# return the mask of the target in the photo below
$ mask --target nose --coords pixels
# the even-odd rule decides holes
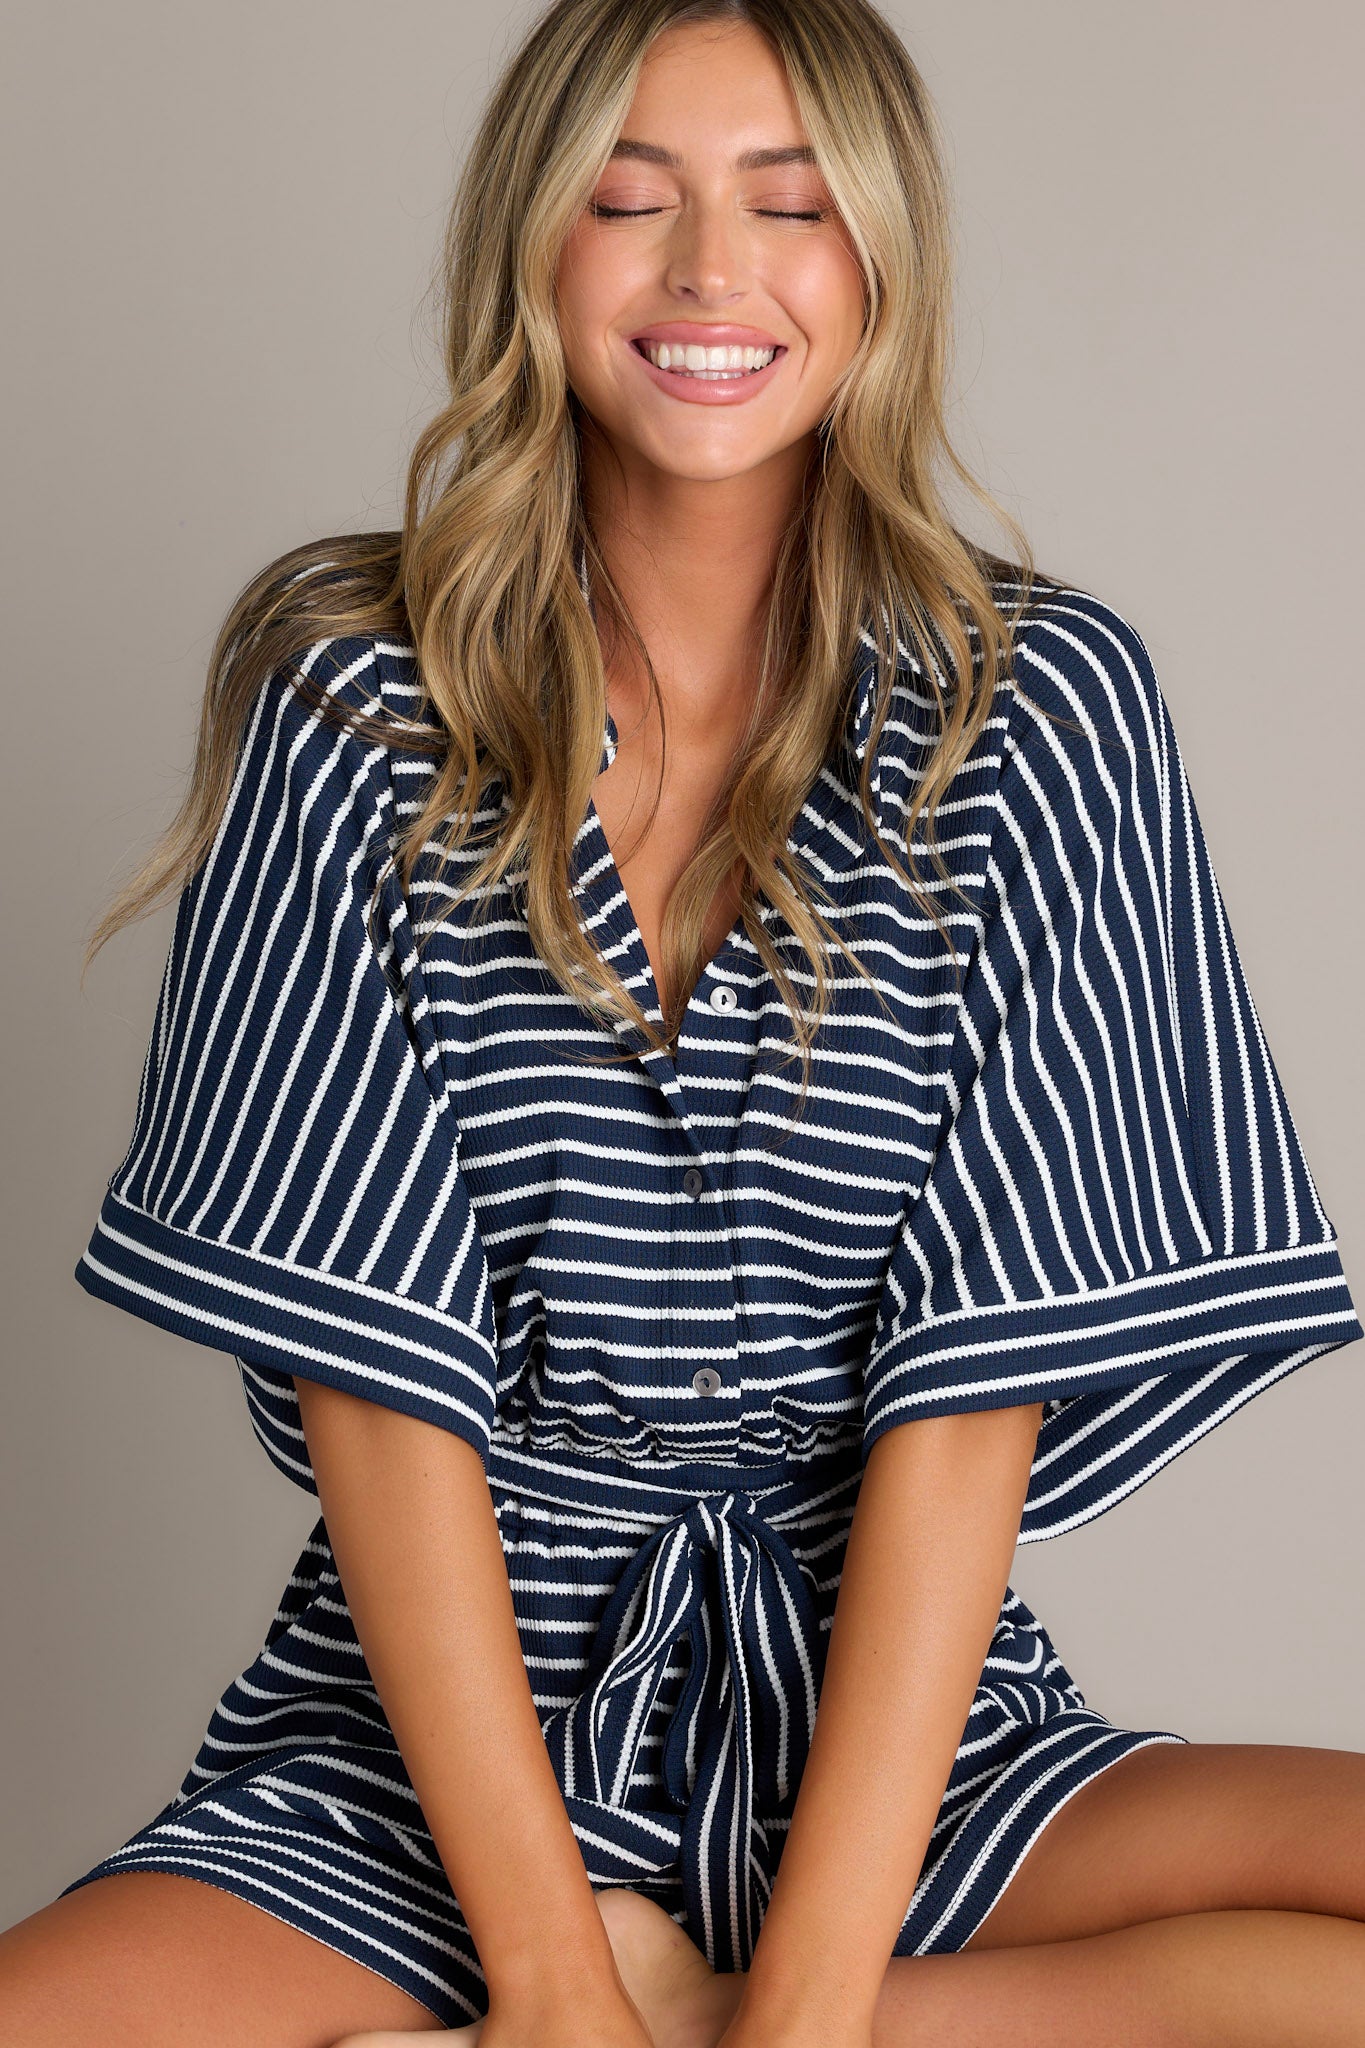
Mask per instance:
[[[590,1835],[589,1873],[625,1884],[645,1871],[680,1878],[689,1933],[719,1972],[748,1969],[787,1829],[768,1825],[789,1820],[809,1750],[823,1666],[824,1644],[811,1589],[785,1538],[744,1491],[705,1497],[653,1532],[630,1561],[603,1611],[579,1695],[544,1724],[545,1736],[580,1842]],[[674,1647],[682,1639],[689,1645],[689,1664],[662,1743],[665,1812],[648,1812],[631,1790],[640,1744]]]
[[[684,211],[668,242],[668,290],[705,304],[722,304],[729,299],[742,298],[752,289],[752,271],[744,246],[742,223],[729,211],[719,207]]]

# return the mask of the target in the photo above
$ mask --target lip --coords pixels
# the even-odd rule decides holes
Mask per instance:
[[[627,337],[629,342],[652,341],[658,343],[729,347],[778,348],[783,346],[771,334],[753,327],[735,324],[666,322],[650,326]]]
[[[764,340],[733,343],[717,339],[706,345],[776,347],[777,353],[763,369],[714,380],[698,378],[656,367],[634,343],[634,337],[623,344],[631,359],[656,386],[671,397],[687,404],[707,406],[740,406],[760,394],[781,368],[788,352],[785,346]],[[644,338],[662,341],[684,340],[690,337],[674,328],[673,335],[651,329]],[[693,327],[692,338],[700,331]]]

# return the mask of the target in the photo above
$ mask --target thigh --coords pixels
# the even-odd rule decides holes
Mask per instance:
[[[1186,1745],[1154,1744],[1126,1754],[1080,1788],[1051,1819],[1023,1857],[1006,1889],[963,1949],[980,1949],[1070,1939],[1176,1914],[1242,1908],[1280,1908],[1365,1920],[1365,1755],[1351,1751],[1278,1745],[1192,1742]]]
[[[0,1934],[0,2009],[5,2017],[4,2039],[24,2042],[24,2048],[173,2048],[325,2048],[347,2033],[376,2029],[437,2029],[436,2016],[389,1980],[259,1907],[198,1878],[146,1870],[110,1873],[58,1898]]]

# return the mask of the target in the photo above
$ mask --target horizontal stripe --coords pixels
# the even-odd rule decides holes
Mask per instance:
[[[867,834],[856,790],[879,706],[888,713],[868,767],[877,829],[903,855],[909,808],[936,741],[928,656],[905,640],[885,672],[865,625],[847,679],[844,728],[786,832],[869,978],[835,954],[802,1117],[781,992],[740,920],[698,978],[672,1059],[556,986],[531,943],[516,872],[479,898],[455,899],[477,856],[428,845],[404,888],[392,856],[434,772],[402,739],[432,722],[410,646],[378,636],[319,641],[304,664],[339,703],[392,721],[383,743],[331,728],[278,673],[254,703],[223,821],[178,906],[125,1155],[111,1176],[75,1277],[91,1294],[236,1360],[253,1430],[280,1471],[316,1495],[294,1376],[335,1384],[464,1437],[485,1462],[530,1682],[588,1875],[656,1896],[720,1968],[747,1968],[799,1787],[852,1506],[876,1440],[916,1417],[1038,1401],[1042,1415],[1019,1540],[1050,1538],[1104,1514],[1258,1394],[1363,1332],[1239,957],[1166,702],[1135,627],[1086,591],[1038,591],[981,730],[938,810],[944,876],[919,859],[951,942]],[[227,1688],[175,1801],[100,1867],[178,1868],[239,1892],[403,1983],[451,2025],[483,2012],[479,1966],[374,1691],[319,1521],[257,1660]],[[1117,1729],[1083,1699],[1039,1624],[1009,1590],[897,1951],[960,1948],[1058,1807],[1128,1750],[1178,1733]],[[583,929],[657,1021],[655,978],[594,803],[571,848],[572,905]],[[757,913],[803,998],[811,966],[771,904]],[[476,824],[495,826],[503,800],[494,780]]]

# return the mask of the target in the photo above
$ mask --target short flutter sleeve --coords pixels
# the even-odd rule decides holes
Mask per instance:
[[[1273,1381],[1362,1335],[1330,1222],[1318,1195],[1235,946],[1167,705],[1140,634],[1112,608],[1083,592],[1051,593],[1020,631],[1006,704],[975,944],[965,968],[930,1164],[894,1246],[865,1372],[863,1461],[881,1434],[910,1418],[1043,1401],[1044,1409],[1019,1540],[1046,1538],[1098,1516]]]
[[[207,855],[181,895],[141,1078],[131,1142],[108,1187],[75,1277],[86,1290],[162,1327],[237,1358],[258,1438],[291,1480],[315,1494],[292,1375],[323,1382],[429,1421],[466,1438],[486,1460],[495,1402],[497,1356],[488,1270],[467,1188],[403,892],[389,857],[396,823],[389,747],[332,727],[279,671],[253,701],[227,806]],[[370,712],[378,698],[373,641],[321,642],[299,666]]]

